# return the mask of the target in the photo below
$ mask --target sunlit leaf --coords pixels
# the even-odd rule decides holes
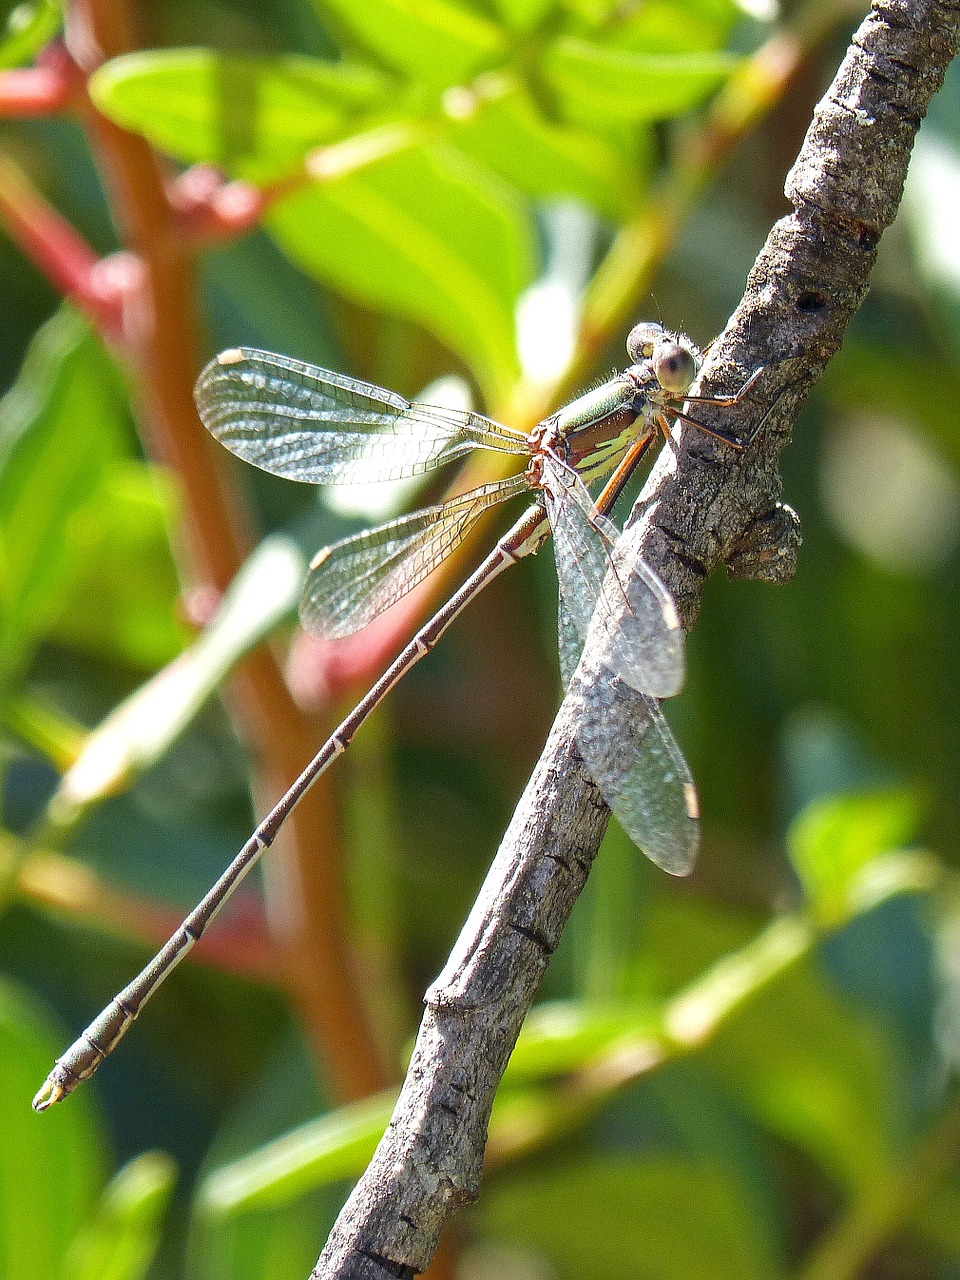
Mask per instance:
[[[809,805],[792,825],[788,838],[790,858],[813,908],[821,918],[843,918],[849,909],[850,890],[855,881],[869,861],[903,846],[915,832],[918,814],[916,799],[907,793],[888,791],[828,798]]]
[[[267,218],[268,228],[291,257],[310,272],[359,301],[415,319],[459,353],[485,388],[495,391],[510,384],[517,372],[514,330],[515,301],[532,276],[533,241],[528,209],[504,187],[451,151],[439,147],[403,152],[354,174],[312,186],[282,201]]]
[[[486,1184],[483,1199],[475,1216],[484,1233],[504,1242],[531,1247],[550,1259],[558,1275],[593,1280],[634,1280],[639,1275],[667,1280],[767,1280],[778,1271],[771,1247],[744,1193],[727,1171],[703,1163],[663,1157],[646,1159],[626,1156],[563,1162],[499,1177]]]
[[[59,29],[63,21],[62,6],[55,0],[22,0],[18,3],[3,5],[4,20],[0,35],[0,69],[19,66],[28,62],[52,39]]]
[[[674,54],[704,52],[720,49],[725,43],[735,22],[742,17],[740,6],[721,0],[648,0],[642,5],[633,7],[606,35],[605,44],[619,49],[651,54]]]
[[[960,251],[954,231],[951,213],[960,197],[960,150],[955,130],[941,129],[931,126],[919,135],[905,185],[903,211],[915,246],[917,267],[939,308],[954,352],[960,349]]]
[[[105,465],[119,450],[122,438],[121,411],[116,374],[101,347],[74,313],[64,308],[41,330],[32,343],[17,383],[0,404],[0,674],[0,683],[10,679],[29,654],[31,644],[65,605],[64,592],[72,557],[78,553],[70,535],[78,514],[96,491]]]
[[[720,86],[737,64],[737,58],[724,53],[652,54],[613,49],[581,39],[567,37],[559,40],[546,50],[542,64],[544,75],[561,98],[565,115],[574,120],[615,123],[651,121],[670,118],[694,107]]]
[[[236,662],[258,643],[280,619],[294,610],[306,567],[302,555],[290,541],[277,534],[260,545],[237,574],[211,623],[188,649],[121,704],[88,737],[77,760],[65,774],[50,804],[51,818],[65,826],[78,820],[89,806],[130,785],[134,778],[158,761],[174,743]]]
[[[372,1154],[388,1123],[396,1101],[396,1094],[389,1092],[338,1110],[300,1126],[274,1141],[208,1174],[199,1188],[199,1205],[206,1215],[221,1216],[283,1204],[313,1189],[360,1174]]]
[[[456,3],[452,0],[363,0],[314,0],[325,20],[332,10],[345,26],[386,64],[422,83],[437,88],[459,82],[474,72],[490,65],[505,50],[505,33],[478,13],[476,6]]]
[[[477,84],[476,106],[453,125],[451,137],[457,146],[536,199],[573,196],[613,217],[621,217],[637,200],[649,157],[640,154],[639,146],[628,156],[596,132],[547,120],[520,85],[504,77],[492,75]]]
[[[591,1062],[617,1042],[629,1036],[634,1044],[645,1032],[649,1033],[651,1050],[661,1044],[658,1012],[621,1008],[595,1009],[581,1001],[555,1001],[536,1006],[527,1017],[504,1077],[505,1084],[514,1084],[527,1080],[534,1081],[571,1072]]]
[[[275,57],[219,52],[205,48],[138,52],[117,58],[101,67],[90,80],[90,92],[99,108],[116,122],[147,137],[155,146],[184,161],[213,164],[236,176],[261,182],[293,168],[311,147],[342,135],[356,118],[384,97],[387,81],[372,68],[347,62],[334,63],[293,55]]]
[[[158,1247],[163,1218],[174,1187],[176,1171],[173,1161],[162,1152],[151,1152],[138,1157],[120,1169],[107,1186],[71,1250],[69,1280],[138,1280],[146,1275]]]
[[[105,1160],[103,1146],[97,1133],[90,1094],[83,1095],[41,1117],[31,1111],[31,1099],[63,1043],[28,1000],[7,982],[0,984],[0,1166],[0,1275],[18,1280],[48,1280],[61,1275],[68,1247],[93,1205],[103,1181]]]

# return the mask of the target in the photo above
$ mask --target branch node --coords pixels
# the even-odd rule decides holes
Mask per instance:
[[[778,502],[774,507],[750,522],[736,542],[725,552],[724,561],[729,575],[736,579],[753,579],[775,584],[780,584],[792,579],[796,571],[798,554],[802,539],[799,516],[788,504]]]

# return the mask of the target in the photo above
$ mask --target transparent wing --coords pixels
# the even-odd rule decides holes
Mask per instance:
[[[424,579],[464,538],[469,529],[485,510],[529,489],[523,475],[482,486],[439,505],[428,507],[378,527],[344,539],[322,550],[313,560],[301,600],[300,617],[305,628],[332,640],[357,632]]]
[[[671,597],[654,572],[633,553],[638,532],[628,531],[621,537],[614,523],[595,512],[591,496],[576,475],[547,458],[544,470],[546,504],[552,527],[560,591],[576,633],[584,640],[592,629],[602,633],[603,663],[638,691],[658,698],[674,696],[682,685],[684,672],[682,628]]]
[[[611,715],[602,700],[590,700],[590,711],[578,726],[577,739],[585,764],[615,816],[631,839],[654,863],[672,875],[686,875],[693,866],[699,843],[699,803],[690,770],[656,701],[641,694],[650,726],[638,739],[634,717],[621,714]]]
[[[657,865],[672,875],[684,875],[693,867],[699,844],[699,806],[695,786],[688,766],[656,700],[620,686],[615,713],[611,714],[610,672],[599,669],[586,695],[577,733],[578,744],[586,766],[618,821],[635,844]],[[583,644],[562,598],[557,609],[561,674],[567,687],[579,662]],[[643,715],[630,715],[629,698],[642,705]]]
[[[265,470],[292,479],[315,483],[377,482],[419,474],[477,447],[518,454],[528,453],[524,437],[476,413],[417,404],[387,389],[285,357],[253,349],[231,349],[220,354],[204,368],[194,390],[200,417],[209,431],[237,456]]]

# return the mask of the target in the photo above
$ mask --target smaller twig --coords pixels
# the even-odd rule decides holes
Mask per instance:
[[[61,114],[69,107],[72,96],[72,84],[53,69],[40,67],[11,69],[0,73],[0,117],[35,118]]]
[[[86,921],[114,935],[121,933],[153,948],[167,939],[180,920],[180,913],[106,883],[90,867],[58,853],[39,851],[25,855],[16,874],[17,891],[25,898],[52,911]],[[193,954],[198,963],[255,981],[279,985],[282,979],[275,950],[266,934],[262,912],[251,899],[238,904],[220,926]]]
[[[270,203],[269,192],[250,183],[238,180],[226,181],[218,170],[206,165],[195,165],[179,175],[166,186],[171,209],[179,220],[181,230],[197,249],[240,237],[255,226]]]
[[[34,118],[61,114],[73,107],[82,91],[82,79],[61,41],[55,39],[38,54],[34,68],[12,68],[0,72],[0,117]]]
[[[105,264],[109,259],[101,259],[83,238],[45,199],[16,164],[8,157],[0,155],[0,219],[13,240],[55,287],[79,307],[107,339],[117,340],[122,336],[126,286]]]

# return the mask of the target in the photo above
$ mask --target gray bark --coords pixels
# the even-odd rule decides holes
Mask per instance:
[[[841,342],[847,325],[865,296],[881,233],[897,213],[915,133],[958,45],[959,0],[889,0],[874,6],[856,34],[829,90],[819,105],[785,189],[795,211],[775,225],[749,276],[743,301],[712,350],[700,383],[701,395],[731,394],[761,365],[766,370],[744,401],[730,409],[697,408],[698,420],[744,439],[767,408],[770,414],[751,446],[740,451],[687,425],[657,461],[634,514],[645,522],[641,552],[673,593],[687,628],[694,622],[707,573],[722,562],[733,575],[779,582],[792,576],[800,541],[797,517],[782,503],[778,463],[800,405]],[[394,1115],[369,1167],[349,1196],[311,1278],[411,1276],[427,1268],[443,1228],[455,1211],[478,1196],[487,1127],[495,1091],[551,955],[599,847],[609,813],[577,754],[575,729],[590,670],[586,654],[468,920],[443,973],[427,994],[427,1008]],[[642,702],[621,689],[616,714],[630,717],[639,734],[645,729]]]

